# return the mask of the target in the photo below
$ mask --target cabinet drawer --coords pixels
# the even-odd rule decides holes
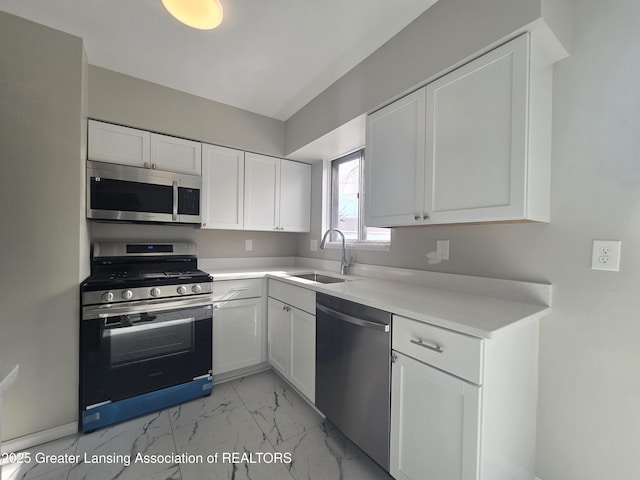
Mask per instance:
[[[465,335],[400,316],[394,316],[392,327],[393,336],[391,348],[425,363],[479,385],[482,384],[483,339]]]
[[[269,289],[268,296],[277,299],[287,304],[315,315],[315,292],[304,288],[295,286],[282,282],[274,280],[269,280]]]
[[[243,279],[241,280],[232,280],[214,281],[213,286],[213,301],[224,301],[258,297],[262,296],[262,279]]]

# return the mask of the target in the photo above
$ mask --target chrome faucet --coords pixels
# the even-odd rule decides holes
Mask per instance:
[[[336,228],[331,228],[325,232],[320,244],[320,248],[324,249],[325,247],[331,232],[336,232],[341,236],[342,242],[342,256],[340,270],[340,275],[347,275],[348,269],[351,265],[354,257],[350,257],[349,261],[347,261],[346,256],[346,250],[345,237],[342,231]]]

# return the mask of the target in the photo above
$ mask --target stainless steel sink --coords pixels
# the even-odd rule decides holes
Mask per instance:
[[[339,283],[345,282],[344,278],[333,277],[331,276],[313,273],[309,273],[305,274],[301,274],[291,275],[292,277],[304,279],[324,284]]]

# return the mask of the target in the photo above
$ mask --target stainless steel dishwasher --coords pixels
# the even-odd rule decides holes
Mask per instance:
[[[316,306],[316,406],[332,423],[382,467],[389,471],[390,413],[390,388],[391,314],[387,312],[317,292]]]

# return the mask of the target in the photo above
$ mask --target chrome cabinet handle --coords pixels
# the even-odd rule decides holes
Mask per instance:
[[[421,216],[417,214],[414,216],[414,218],[417,222],[418,221],[421,219]]]
[[[175,222],[178,218],[178,183],[175,179],[172,183],[173,195],[173,199],[172,218]]]
[[[437,353],[443,353],[443,350],[441,346],[434,342],[432,345],[426,343],[421,339],[411,339],[410,342],[411,343],[416,345],[433,351]]]
[[[247,287],[237,287],[235,288],[231,288],[230,291],[235,291],[239,292],[240,291],[245,291],[250,289]]]
[[[430,217],[428,214],[426,214],[423,216],[423,220],[427,220],[431,218]]]
[[[283,310],[287,312],[290,312],[291,310],[291,308],[287,306],[283,306]]]
[[[153,166],[150,168],[155,169],[156,169],[156,164],[155,163],[151,165]]]

